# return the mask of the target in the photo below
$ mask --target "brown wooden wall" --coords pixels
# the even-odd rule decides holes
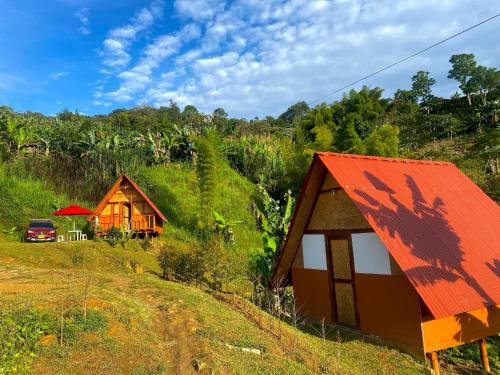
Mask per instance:
[[[364,274],[356,273],[355,278],[357,305],[360,323],[360,331],[376,335],[380,337],[403,343],[415,348],[423,353],[423,346],[418,295],[404,275],[386,275]]]
[[[308,269],[292,267],[292,278],[294,290],[295,302],[300,315],[309,317],[320,322],[324,317],[325,322],[332,322],[331,309],[329,290],[328,270],[322,270]]]
[[[440,319],[433,319],[422,322],[425,352],[429,352],[439,350],[471,342],[500,333],[500,305],[488,307]]]

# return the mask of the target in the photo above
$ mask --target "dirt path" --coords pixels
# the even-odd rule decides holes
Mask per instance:
[[[160,336],[166,347],[166,358],[170,366],[168,373],[179,374],[179,375],[190,374],[204,373],[205,366],[200,362],[196,356],[203,348],[198,345],[194,335],[198,326],[195,314],[191,311],[183,306],[182,301],[168,301],[154,290],[150,289],[143,289],[138,291],[138,297],[149,305],[154,313],[153,324],[153,331]]]

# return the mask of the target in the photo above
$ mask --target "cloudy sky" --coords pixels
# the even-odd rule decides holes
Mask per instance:
[[[278,114],[297,101],[313,102],[340,87],[499,12],[500,6],[497,0],[292,0],[288,1],[276,0],[115,0],[0,0],[0,105],[8,105],[19,111],[31,110],[53,115],[65,108],[89,114],[107,113],[114,109],[141,105],[166,106],[171,99],[183,107],[190,103],[206,113],[222,106],[231,116],[252,118]],[[434,93],[449,96],[457,90],[456,84],[446,78],[450,55],[456,53],[474,53],[480,64],[500,67],[500,17],[428,52],[368,80],[364,84],[384,87],[388,96],[397,88],[409,88],[411,76],[418,70],[428,70],[437,81]],[[340,93],[326,98],[329,103],[342,97]]]

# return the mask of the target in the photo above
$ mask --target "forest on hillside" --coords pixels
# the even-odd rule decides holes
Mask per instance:
[[[218,153],[234,169],[254,183],[262,185],[271,196],[278,199],[289,190],[296,195],[314,150],[453,161],[494,199],[499,200],[499,158],[500,132],[499,127],[500,107],[499,72],[496,68],[477,65],[473,54],[461,54],[450,57],[449,79],[457,80],[461,91],[448,98],[433,96],[433,89],[437,83],[430,72],[419,71],[410,79],[408,88],[398,89],[391,98],[384,97],[382,87],[365,87],[345,93],[341,100],[330,103],[322,103],[312,108],[303,101],[293,105],[277,117],[246,119],[229,118],[224,108],[217,108],[210,114],[201,113],[193,105],[187,105],[182,111],[174,101],[167,107],[154,108],[148,107],[116,110],[109,114],[89,117],[66,110],[53,117],[31,112],[16,113],[8,107],[0,107],[0,157],[3,162],[16,167],[15,171],[45,180],[52,188],[93,202],[119,174],[126,173],[133,175],[139,166],[166,165],[173,162],[195,163],[202,139],[209,134]]]

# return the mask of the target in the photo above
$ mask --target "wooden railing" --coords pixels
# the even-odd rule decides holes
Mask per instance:
[[[131,222],[131,229],[135,231],[146,230],[154,230],[155,228],[155,215],[151,214],[147,215],[141,215],[139,218],[135,217]]]
[[[146,215],[134,215],[131,221],[126,226],[123,222],[121,226],[128,231],[132,230],[135,231],[154,231],[156,226],[156,219],[154,214],[148,214]],[[99,230],[102,232],[106,232],[114,226],[118,227],[113,219],[108,221],[108,218],[100,218],[99,225]]]

